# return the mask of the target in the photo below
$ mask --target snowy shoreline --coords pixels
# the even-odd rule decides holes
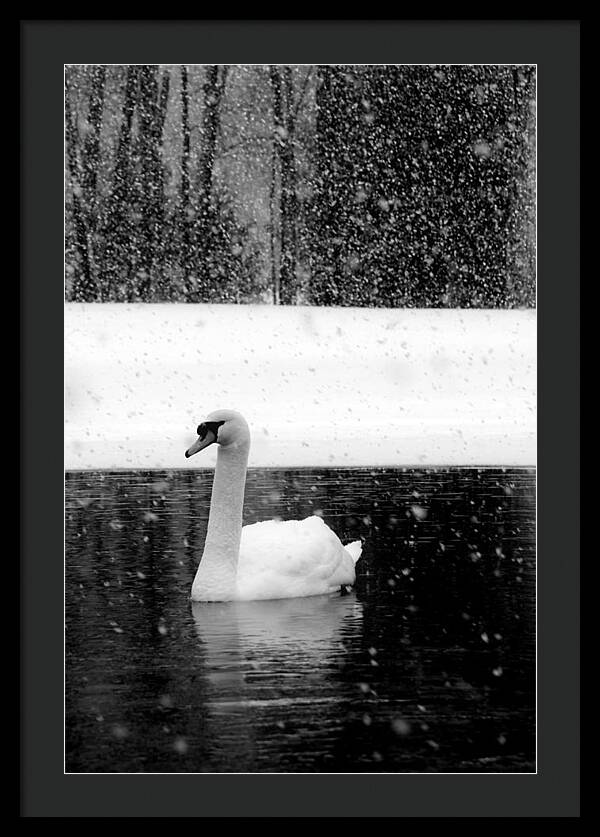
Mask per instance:
[[[65,306],[65,470],[193,469],[214,467],[216,449],[207,450],[201,463],[182,455],[194,437],[197,423],[215,408],[230,407],[244,412],[254,433],[249,467],[536,467],[536,310],[318,308],[299,306],[171,304],[69,304]]]

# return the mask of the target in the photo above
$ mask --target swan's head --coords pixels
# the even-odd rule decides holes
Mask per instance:
[[[230,410],[218,410],[211,413],[197,427],[198,440],[184,453],[187,458],[215,443],[223,447],[237,447],[249,445],[250,439],[249,429],[246,421],[240,413]]]

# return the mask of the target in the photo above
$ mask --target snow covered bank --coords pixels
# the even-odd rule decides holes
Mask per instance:
[[[164,304],[67,304],[65,312],[65,468],[195,468],[215,465],[215,447],[187,461],[182,454],[195,437],[195,428],[208,412],[224,406],[242,411],[254,432],[249,466],[535,465],[536,383],[536,312],[507,310],[423,310]]]

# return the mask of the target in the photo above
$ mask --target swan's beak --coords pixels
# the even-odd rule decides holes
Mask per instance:
[[[199,437],[196,441],[185,453],[185,457],[188,458],[212,444],[216,442],[217,438],[215,433],[208,429],[206,436],[202,439]]]

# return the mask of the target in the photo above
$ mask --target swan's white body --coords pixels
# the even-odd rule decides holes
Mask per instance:
[[[250,441],[249,429],[242,415],[223,409],[211,414],[202,428],[215,427],[214,435],[210,429],[185,454],[190,456],[218,439],[219,448],[213,486],[205,548],[192,586],[191,597],[193,601],[214,601],[276,599],[326,594],[355,582],[355,564],[361,553],[361,541],[356,541],[344,547],[337,536],[320,517],[312,516],[301,521],[267,521],[242,527],[243,500]]]
[[[359,557],[360,542],[356,542],[351,551],[343,547],[337,535],[317,515],[302,520],[280,521],[267,521],[243,527],[242,532],[237,577],[238,599],[284,598],[316,595],[339,590],[342,585],[352,585],[355,580],[355,574],[353,554]]]

